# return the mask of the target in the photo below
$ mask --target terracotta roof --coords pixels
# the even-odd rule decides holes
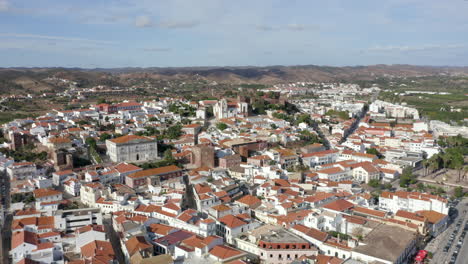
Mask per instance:
[[[170,232],[171,231],[176,229],[174,227],[162,224],[158,224],[154,223],[156,224],[150,224],[150,226],[148,228],[150,232],[155,233],[161,235],[168,235]]]
[[[223,204],[218,204],[220,205],[213,206],[212,209],[213,209],[220,212],[231,210],[232,209],[228,206]]]
[[[112,246],[110,242],[106,241],[95,240],[81,247],[81,253],[83,257],[88,258],[99,257],[97,256],[111,257],[113,260],[115,255]]]
[[[345,261],[341,259],[333,256],[328,256],[320,254],[316,256],[316,264],[341,264]]]
[[[338,200],[336,200],[325,205],[323,207],[331,210],[338,211],[344,211],[349,209],[353,207],[354,206],[352,203],[342,199]]]
[[[310,228],[300,224],[296,225],[292,228],[302,233],[319,241],[323,241],[322,242],[326,241],[328,234],[319,230],[314,228]]]
[[[123,173],[129,172],[131,171],[142,170],[141,168],[132,164],[124,163],[119,163],[119,164],[115,166],[115,168],[118,172]]]
[[[374,210],[363,207],[355,206],[353,209],[354,212],[358,212],[359,213],[373,216],[381,218],[385,217],[386,213],[386,212]]]
[[[126,248],[130,255],[132,255],[139,251],[142,251],[153,247],[152,244],[148,243],[144,237],[142,236],[133,236],[125,242]]]
[[[305,201],[310,202],[317,202],[334,197],[335,196],[333,193],[319,192],[318,192],[314,194],[314,195],[306,197],[305,200]]]
[[[343,214],[343,216],[348,222],[360,225],[365,225],[363,224],[367,223],[367,219],[366,218],[352,215],[349,215]]]
[[[40,211],[39,211],[34,208],[27,208],[25,209],[16,211],[15,214],[15,216],[19,216],[30,215],[40,214]]]
[[[229,259],[237,256],[241,256],[245,254],[243,252],[227,246],[221,245],[217,245],[219,246],[216,246],[209,251],[210,254],[220,259]]]
[[[326,174],[335,174],[340,173],[345,171],[339,167],[331,167],[333,168],[328,168],[317,171],[317,173]]]
[[[413,220],[421,222],[423,222],[427,219],[423,216],[419,215],[415,213],[410,212],[402,210],[398,210],[395,215],[395,216],[399,217]]]
[[[91,231],[95,231],[103,233],[104,231],[105,233],[104,226],[102,225],[88,225],[83,227],[82,227],[76,230],[77,232],[81,234],[84,233]]]
[[[355,152],[354,154],[353,152],[353,156],[363,157],[368,158],[376,159],[377,157],[376,155],[364,153]]]
[[[63,193],[61,192],[56,190],[50,189],[37,189],[33,191],[35,198],[48,197],[46,196],[60,195]]]
[[[57,144],[71,143],[71,140],[69,138],[63,137],[58,137],[56,138],[50,138],[49,141],[50,143]]]
[[[158,168],[144,170],[132,173],[128,175],[128,177],[133,178],[140,178],[152,176],[157,175],[165,174],[174,172],[183,170],[174,165],[169,165],[171,166],[166,166]]]
[[[227,215],[219,219],[220,222],[224,224],[228,227],[231,228],[235,228],[246,224],[248,223],[244,221],[237,217],[233,215]]]
[[[435,211],[429,210],[420,210],[422,211],[417,211],[416,213],[426,218],[427,218],[428,222],[434,224],[438,223],[438,222],[447,217],[447,215]]]
[[[64,170],[62,171],[57,171],[52,174],[54,174],[62,176],[64,175],[73,174],[73,171],[71,170]]]
[[[35,233],[27,231],[21,231],[19,232],[15,232],[12,234],[11,243],[11,248],[14,249],[23,244],[24,243],[32,244],[33,245],[37,245],[38,243],[37,235]]]
[[[363,162],[359,163],[353,164],[353,167],[358,167],[363,168],[366,172],[371,173],[376,173],[380,171],[370,162]]]
[[[149,141],[154,141],[154,139],[148,137],[133,135],[126,135],[124,136],[108,140],[110,141],[117,144],[123,144],[128,143],[135,140],[144,141],[151,142]]]
[[[236,201],[238,202],[247,205],[250,207],[261,204],[261,200],[255,196],[251,195],[246,195]]]

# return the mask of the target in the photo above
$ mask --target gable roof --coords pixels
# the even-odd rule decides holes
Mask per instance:
[[[153,247],[150,243],[149,244],[143,236],[133,236],[125,242],[126,247],[130,255],[132,255],[139,251],[145,250]]]
[[[230,228],[234,228],[245,225],[248,223],[235,216],[231,214],[232,215],[227,215],[219,219],[220,222],[224,224],[228,227]]]
[[[241,256],[245,254],[243,252],[227,246],[221,245],[217,245],[212,249],[208,252],[212,255],[218,258],[223,260],[225,259],[229,259],[237,256]]]
[[[329,203],[322,207],[324,208],[336,211],[340,211],[341,212],[349,209],[353,207],[354,206],[352,203],[342,199],[338,199],[340,200],[336,200]]]
[[[182,170],[178,167],[174,165],[169,165],[171,166],[167,166],[151,169],[143,170],[132,173],[127,176],[127,177],[134,178],[142,178],[157,175],[165,174],[178,171],[180,171]]]
[[[327,240],[328,234],[319,230],[314,228],[310,228],[300,224],[296,225],[292,228],[302,233],[319,241],[321,241],[323,242]]]
[[[255,196],[251,195],[247,194],[249,195],[246,195],[237,200],[236,202],[244,204],[250,206],[248,207],[252,207],[258,204],[261,204],[261,200]]]
[[[124,136],[112,139],[109,140],[109,141],[114,143],[119,144],[131,143],[132,141],[139,142],[150,142],[155,140],[153,139],[148,137],[133,135],[126,135]]]

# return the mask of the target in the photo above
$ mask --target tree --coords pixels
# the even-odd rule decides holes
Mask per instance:
[[[384,156],[375,148],[370,148],[366,150],[367,155],[368,154],[371,154],[376,156],[380,159],[384,158]]]
[[[108,103],[106,99],[104,98],[100,98],[97,102],[97,104],[107,104]]]
[[[462,198],[464,195],[464,191],[462,187],[460,186],[456,187],[455,186],[454,192],[454,196],[457,198]]]
[[[380,183],[378,179],[371,179],[368,184],[370,187],[377,188],[380,186]]]
[[[173,156],[172,151],[171,149],[167,149],[164,153],[163,155],[163,159],[168,162],[172,163],[175,162],[175,158]]]
[[[100,135],[100,141],[105,142],[106,140],[111,138],[112,137],[111,135],[107,133],[104,133]]]
[[[418,181],[413,173],[413,168],[411,167],[405,167],[402,174],[400,177],[400,187],[407,187],[411,184],[414,184]]]
[[[387,183],[385,184],[384,185],[384,189],[391,190],[392,188],[393,187],[391,183]]]
[[[220,130],[222,131],[226,129],[228,127],[227,124],[220,122],[218,123],[217,123],[216,127]]]
[[[426,159],[422,162],[422,164],[424,168],[424,176],[427,176],[428,172],[428,168],[430,164],[430,161]]]
[[[424,192],[426,188],[424,184],[422,183],[418,183],[416,188],[420,191],[423,192]]]
[[[180,125],[176,125],[169,127],[166,133],[166,136],[170,139],[175,139],[179,138],[182,134],[182,126]]]
[[[96,140],[92,137],[88,137],[87,139],[86,137],[85,143],[89,146],[93,148],[96,148],[97,146]]]

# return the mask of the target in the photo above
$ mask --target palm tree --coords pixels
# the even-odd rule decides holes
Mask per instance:
[[[428,168],[430,164],[430,160],[426,159],[422,162],[424,169],[424,177],[426,177],[428,173]]]
[[[451,160],[451,157],[449,155],[445,154],[441,156],[443,164],[443,168],[445,168],[445,171],[448,171],[448,166]]]

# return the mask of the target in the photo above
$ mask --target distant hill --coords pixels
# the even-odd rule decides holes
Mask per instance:
[[[378,77],[415,77],[441,75],[457,75],[468,76],[468,67],[444,67],[401,65],[381,65],[338,67],[309,65],[297,66],[239,67],[191,67],[169,68],[117,68],[107,69],[53,68],[0,68],[0,93],[16,93],[28,91],[41,91],[64,88],[57,84],[45,82],[44,79],[52,76],[78,82],[80,86],[86,87],[96,85],[123,86],[133,84],[139,80],[187,80],[196,78],[225,83],[248,83],[271,84],[299,81],[317,81],[321,82],[338,81],[372,80]]]

